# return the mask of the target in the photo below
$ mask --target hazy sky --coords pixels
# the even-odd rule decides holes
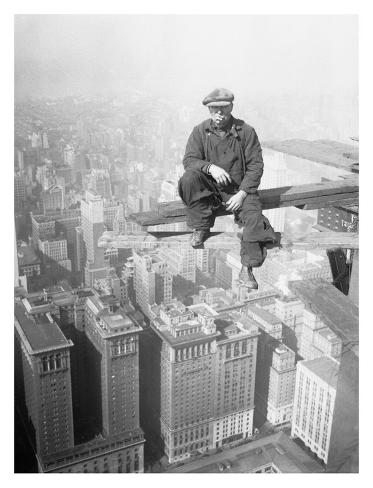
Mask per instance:
[[[217,86],[227,86],[237,95],[272,95],[287,92],[334,92],[356,96],[358,83],[358,16],[258,16],[252,15],[230,16],[150,16],[114,15],[97,16],[87,15],[17,15],[15,19],[15,97],[27,95],[61,96],[71,94],[120,92],[123,86],[138,87],[164,95],[184,96],[188,99],[204,95]]]

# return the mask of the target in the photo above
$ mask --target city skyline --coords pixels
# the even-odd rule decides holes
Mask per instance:
[[[200,101],[217,84],[231,88],[235,95],[233,114],[256,127],[265,166],[259,191],[286,186],[322,185],[328,180],[340,185],[351,175],[352,161],[358,169],[357,16],[116,16],[16,15],[15,22],[14,197],[15,417],[16,439],[15,472],[149,473],[196,472],[356,472],[358,435],[358,290],[356,281],[359,253],[358,249],[329,249],[291,244],[270,249],[263,265],[254,271],[260,289],[251,291],[240,280],[241,258],[237,247],[196,249],[180,244],[171,248],[157,240],[140,241],[145,231],[189,232],[184,221],[145,228],[134,216],[179,199],[178,188],[186,142],[192,128],[209,114]],[[267,215],[276,232],[288,237],[326,232],[358,233],[357,189],[348,207],[324,200],[286,207],[270,206]],[[216,219],[214,232],[238,232],[231,214]],[[221,49],[209,49],[215,28],[222,32]]]

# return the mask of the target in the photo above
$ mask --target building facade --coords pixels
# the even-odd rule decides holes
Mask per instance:
[[[279,425],[285,423],[291,422],[295,387],[295,376],[296,370],[295,357],[295,353],[283,344],[281,344],[274,349],[272,357],[272,365],[270,369],[267,415],[267,419],[274,425]]]
[[[338,376],[339,364],[336,360],[324,356],[313,360],[298,362],[297,366],[295,392],[294,404],[291,435],[299,438],[322,460],[327,464],[328,460],[329,448]]]
[[[52,290],[29,295],[21,301],[17,301],[15,308],[15,325],[17,342],[22,360],[22,379],[27,416],[32,424],[31,432],[35,432],[35,448],[40,472],[109,472],[114,473],[143,472],[143,454],[144,436],[139,424],[139,392],[138,337],[141,330],[131,307],[121,309],[117,300],[110,296],[105,297],[90,289],[83,289],[68,291],[57,287]]]
[[[217,313],[205,303],[185,307],[181,302],[176,302],[171,305],[160,307],[158,317],[152,320],[151,327],[161,339],[161,406],[160,411],[161,433],[165,446],[165,453],[171,463],[185,459],[197,452],[202,452],[252,436],[255,376],[257,329],[247,318],[227,316],[224,320],[216,321]]]

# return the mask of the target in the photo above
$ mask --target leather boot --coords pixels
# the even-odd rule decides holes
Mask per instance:
[[[246,266],[242,266],[241,270],[239,274],[239,281],[250,289],[258,289],[258,284],[255,278],[251,267]]]

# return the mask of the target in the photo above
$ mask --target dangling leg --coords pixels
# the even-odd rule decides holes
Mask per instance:
[[[185,172],[180,179],[178,188],[180,197],[187,207],[187,226],[193,229],[193,233],[191,237],[191,243],[192,247],[200,247],[209,236],[210,230],[214,225],[215,220],[214,209],[214,204],[216,200],[216,189],[210,177],[199,171],[190,170]]]

